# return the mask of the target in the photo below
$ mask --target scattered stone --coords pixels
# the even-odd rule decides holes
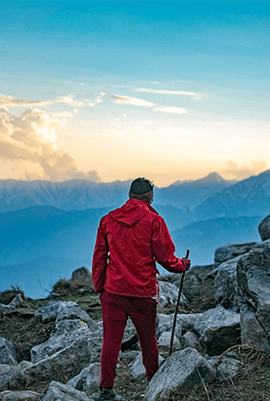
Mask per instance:
[[[10,305],[0,304],[0,317],[3,316],[14,314],[17,314],[18,312],[16,308],[14,306]]]
[[[23,387],[26,383],[26,378],[24,374],[16,367],[11,365],[2,365],[4,364],[0,365],[0,391],[9,390],[18,390],[22,385]]]
[[[16,365],[18,364],[16,350],[13,344],[9,341],[4,338],[0,337],[0,364],[7,365]]]
[[[171,305],[176,305],[178,298],[179,289],[176,285],[163,281],[159,281],[159,289],[160,291],[159,295],[160,305],[161,307],[165,307]],[[181,294],[180,301],[180,305],[183,306],[187,306],[190,304],[184,295],[185,294]]]
[[[258,227],[258,230],[262,240],[263,241],[270,239],[270,215],[266,216],[261,222]]]
[[[145,378],[145,368],[143,364],[142,355],[142,353],[140,352],[131,368],[130,367],[130,371],[135,380],[141,380]],[[164,358],[163,357],[159,355],[159,360],[158,358],[159,363],[159,367],[161,365],[164,360]]]
[[[161,334],[158,339],[158,344],[159,346],[170,347],[172,331],[166,331]],[[182,349],[182,347],[178,338],[176,334],[174,336],[173,342],[173,346],[174,350],[178,350]]]
[[[248,242],[246,243],[242,243],[228,244],[228,245],[217,248],[215,252],[215,263],[222,263],[228,260],[232,259],[236,257],[244,254],[250,251],[257,243],[255,242]]]
[[[40,401],[88,401],[91,399],[86,394],[75,389],[68,385],[63,384],[59,382],[53,381],[52,380],[49,387],[41,398]]]
[[[203,357],[202,357],[198,351],[192,348],[187,348],[184,350],[178,351],[169,357],[163,364],[152,379],[149,385],[147,393],[144,399],[148,401],[167,400],[170,396],[172,389],[176,388],[176,387],[182,390],[190,390],[203,385],[203,381],[206,383],[210,383],[214,381],[215,377],[215,373],[213,368],[209,362]]]
[[[69,305],[78,306],[75,302],[69,301],[53,301],[46,304],[46,305],[39,308],[35,311],[35,317],[41,316],[41,321],[44,323],[51,321],[55,321],[57,318],[57,316],[61,309],[63,309],[67,304]]]
[[[78,390],[90,392],[89,393],[95,392],[99,390],[101,373],[101,366],[99,362],[94,362],[96,363],[91,364],[82,370],[79,375],[76,376],[70,380],[67,384],[72,387]]]
[[[124,352],[120,352],[119,356],[119,360],[123,360],[123,359],[127,361],[129,363],[133,363],[136,359],[137,357],[140,353],[140,351],[138,351],[132,350],[134,351]]]
[[[270,340],[269,336],[270,330],[270,240],[265,240],[257,245],[247,254],[242,256],[239,260],[237,266],[237,280],[239,288],[241,323],[241,338],[243,344],[248,343],[256,346],[267,352],[270,352]]]
[[[25,361],[25,360],[23,361],[19,364],[17,366],[18,369],[22,371],[22,370],[27,368],[28,367],[32,366],[33,364],[33,363],[29,361]]]
[[[22,294],[20,293],[18,293],[9,304],[11,306],[15,306],[13,307],[17,308],[23,304],[24,302],[23,297],[22,299]]]
[[[99,329],[99,327],[95,321],[90,318],[86,311],[85,311],[80,307],[76,304],[67,302],[63,305],[58,313],[56,320],[56,322],[58,322],[64,319],[80,319],[85,322],[86,322],[88,326],[90,331],[94,331]]]
[[[40,396],[41,396],[39,393],[31,391],[15,391],[13,392],[9,391],[5,391],[1,393],[0,394],[0,400],[3,401],[36,401],[40,400]]]
[[[216,380],[219,382],[227,381],[232,379],[243,370],[243,366],[242,362],[236,359],[225,356],[222,357],[222,360],[220,364],[216,364],[219,360],[219,356],[215,356],[211,358],[210,363],[212,365],[216,372]]]
[[[196,334],[190,331],[187,331],[181,338],[181,344],[183,348],[188,348],[190,347],[196,349],[200,352],[204,351],[203,350],[203,348],[200,343]]]

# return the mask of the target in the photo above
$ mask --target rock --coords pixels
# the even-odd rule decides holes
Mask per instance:
[[[137,356],[141,353],[138,351],[133,350],[135,351],[124,352],[120,352],[119,356],[119,360],[123,360],[123,359],[127,361],[128,363],[132,363],[136,360]]]
[[[85,391],[92,393],[98,391],[99,391],[101,372],[101,366],[99,362],[94,362],[96,363],[91,364],[82,370],[79,375],[76,376],[70,380],[67,384],[72,387],[78,390]]]
[[[212,273],[215,277],[214,287],[215,297],[216,303],[221,305],[227,309],[232,309],[237,311],[239,306],[238,296],[237,273],[237,263],[240,257],[240,256],[229,260],[220,264]]]
[[[41,376],[45,380],[50,380],[54,379],[63,380],[61,379],[69,380],[80,373],[81,370],[91,363],[99,361],[100,357],[101,347],[100,339],[90,335],[78,340],[73,341],[73,343],[65,348],[57,352],[51,356],[42,360],[34,365],[22,370],[22,372],[27,376],[29,381],[35,383],[39,381]]]
[[[136,330],[130,318],[128,318],[126,326],[124,333],[124,337],[123,338],[121,347],[121,351],[125,351],[132,348],[138,344],[138,339]]]
[[[187,330],[191,327],[192,327],[196,317],[196,314],[178,314],[177,317],[176,324],[175,333],[179,339],[181,338],[182,334],[182,329]],[[174,314],[167,315],[161,314],[157,314],[157,321],[156,334],[158,338],[163,332],[167,332],[172,330],[173,322],[174,318]]]
[[[244,254],[250,251],[257,243],[255,242],[249,242],[247,243],[242,243],[228,244],[228,245],[217,248],[215,252],[215,263],[222,263],[228,260]]]
[[[4,338],[0,337],[0,364],[7,365],[16,365],[18,364],[16,350],[13,344],[9,341]]]
[[[28,367],[32,366],[33,364],[32,362],[28,361],[22,361],[21,363],[17,365],[17,368],[22,371],[22,370],[27,368]]]
[[[55,321],[57,318],[57,316],[61,309],[63,309],[67,304],[69,305],[78,306],[75,302],[69,301],[66,302],[62,301],[52,301],[47,304],[46,305],[39,308],[35,311],[35,317],[41,316],[41,321],[44,323],[51,321]]]
[[[161,346],[170,347],[170,346],[172,331],[166,331],[161,334],[158,339],[158,345]],[[178,350],[182,349],[182,347],[176,334],[174,335],[173,346],[174,350]]]
[[[178,298],[179,289],[176,285],[163,281],[159,281],[159,288],[160,292],[159,294],[160,306],[163,307],[170,305],[176,305]],[[181,294],[180,301],[180,305],[183,306],[187,306],[190,304],[189,303],[186,298],[183,294]]]
[[[190,331],[187,331],[181,338],[181,344],[183,348],[187,348],[190,347],[196,349],[200,352],[204,351],[200,343],[196,334]]]
[[[219,356],[215,356],[211,358],[210,363],[212,365],[216,372],[216,380],[219,382],[227,381],[232,379],[243,370],[243,366],[242,362],[236,359],[224,356],[223,356],[220,364],[216,364],[219,360]]]
[[[262,240],[263,241],[270,239],[270,215],[267,216],[267,217],[262,220],[258,227],[258,230]]]
[[[190,304],[196,307],[200,308],[206,303],[208,304],[214,302],[214,277],[208,276],[208,275],[213,269],[215,265],[207,265],[205,266],[192,266],[185,274],[185,278],[183,284],[183,292]],[[179,288],[181,277],[179,274],[172,275],[172,282]]]
[[[227,310],[220,305],[201,314],[196,314],[193,326],[193,330],[201,335],[200,340],[206,347],[208,355],[218,355],[220,354],[229,347],[236,344],[239,340],[240,336],[240,314],[229,310]]]
[[[91,399],[86,394],[75,389],[67,385],[60,383],[61,382],[52,381],[49,387],[45,392],[41,398],[40,401],[88,401]]]
[[[31,356],[31,362],[36,363],[50,356],[72,344],[75,340],[79,340],[90,336],[90,331],[86,323],[80,320],[63,320],[56,323],[55,329],[51,332],[49,340],[43,343],[33,347],[30,352]]]
[[[90,271],[87,267],[83,267],[79,268],[74,271],[73,271],[71,280],[74,281],[78,281],[84,284],[84,288],[93,288],[93,284],[92,275]]]
[[[40,394],[36,392],[30,391],[16,391],[12,392],[10,391],[7,391],[0,393],[0,400],[3,401],[36,401],[40,400]]]
[[[99,329],[99,327],[95,321],[90,318],[86,311],[85,311],[76,304],[72,302],[63,302],[63,304],[57,315],[56,322],[58,322],[64,319],[80,319],[85,322],[86,322],[88,326],[90,331],[94,331]]]
[[[239,290],[239,294],[241,321],[241,332],[242,344],[247,343],[255,345],[265,351],[270,353],[270,340],[269,336],[270,330],[270,239],[256,245],[248,254],[242,256],[239,260],[237,266],[237,279]]]
[[[9,390],[18,390],[22,385],[23,387],[26,383],[26,378],[25,376],[17,367],[9,365],[2,365],[4,364],[0,365],[0,391]]]
[[[0,304],[0,317],[3,316],[14,314],[17,314],[18,312],[16,308],[14,306],[10,305]]]
[[[24,302],[24,301],[22,297],[21,293],[18,293],[9,304],[9,305],[14,307],[17,308],[23,304]]]
[[[135,380],[141,380],[145,378],[145,368],[143,364],[142,355],[142,353],[140,352],[131,368],[130,367],[130,371],[132,375]],[[163,357],[159,355],[158,361],[159,359],[159,366],[161,365],[164,360],[164,358]]]
[[[190,390],[203,385],[202,379],[206,383],[210,383],[214,381],[215,377],[215,373],[213,368],[209,362],[199,354],[197,350],[191,348],[187,348],[184,350],[178,351],[169,357],[163,364],[152,379],[149,385],[147,393],[144,399],[148,401],[167,400],[170,396],[172,389],[176,388],[183,390]]]

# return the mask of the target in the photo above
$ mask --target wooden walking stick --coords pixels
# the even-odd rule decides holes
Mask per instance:
[[[180,285],[179,289],[178,298],[175,311],[173,324],[172,331],[170,346],[169,352],[168,356],[170,356],[172,352],[173,346],[174,335],[176,323],[177,316],[179,304],[180,304],[180,300],[183,284],[185,274],[185,270],[182,274]],[[186,259],[188,258],[189,254],[189,250],[187,250],[186,255]]]

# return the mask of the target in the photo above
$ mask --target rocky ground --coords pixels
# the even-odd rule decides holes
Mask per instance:
[[[237,352],[238,357],[248,368],[233,379],[220,383],[204,384],[201,388],[185,392],[173,391],[167,401],[183,400],[181,401],[227,401],[231,400],[236,401],[244,401],[269,400],[270,388],[270,356],[255,347],[246,347],[239,345],[235,345],[233,350]],[[26,297],[24,304],[18,308],[19,313],[13,315],[3,316],[0,320],[0,336],[13,342],[16,346],[20,360],[30,360],[30,349],[35,345],[42,343],[47,340],[54,326],[53,322],[46,323],[38,322],[34,317],[34,312],[38,307],[42,306],[50,301],[49,299],[33,300]],[[139,381],[134,379],[130,373],[129,369],[132,363],[126,357],[119,360],[115,390],[128,401],[137,401],[142,400],[146,391],[147,385],[145,378]],[[101,321],[101,310],[98,295],[93,292],[89,292],[81,294],[71,294],[66,290],[56,300],[73,301],[83,308],[94,321]],[[180,312],[188,314],[202,312],[208,309],[214,303],[213,299],[207,299],[196,305],[182,306]],[[40,382],[34,385],[25,387],[41,394],[48,386],[50,382]],[[159,308],[158,313],[171,314],[174,310],[174,306]],[[0,302],[8,304],[9,299],[4,299],[5,296],[11,299],[14,294],[8,294],[2,293],[0,296]],[[160,353],[165,359],[168,354],[168,347],[160,347]],[[60,376],[54,379],[65,383],[65,379]]]

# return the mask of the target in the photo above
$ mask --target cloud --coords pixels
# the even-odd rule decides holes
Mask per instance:
[[[242,180],[249,177],[253,175],[257,175],[266,170],[267,168],[267,163],[264,161],[252,161],[251,163],[251,167],[241,165],[235,162],[231,161],[227,161],[226,164],[227,168],[223,171],[232,177],[237,179]]]
[[[179,107],[169,106],[160,106],[154,103],[137,98],[129,97],[130,96],[116,95],[108,95],[104,93],[100,93],[103,97],[108,98],[114,101],[115,103],[120,104],[127,104],[135,106],[139,106],[144,107],[151,108],[155,111],[159,111],[163,112],[168,113],[182,114],[187,112],[187,110],[183,108]]]
[[[127,104],[135,106],[146,107],[154,107],[154,103],[146,101],[142,99],[127,96],[119,95],[108,95],[104,93],[101,93],[102,96],[106,98],[108,98],[114,101],[115,103],[120,104]]]
[[[190,91],[179,91],[167,90],[155,89],[141,88],[137,88],[133,91],[140,92],[150,93],[159,94],[173,95],[188,96],[194,96],[196,100],[201,100],[201,95],[198,93]]]
[[[33,101],[21,99],[22,98],[17,98],[10,96],[0,95],[0,107],[32,107],[36,106],[40,107],[52,105],[58,103],[62,103],[67,104],[71,106],[79,107],[85,105],[92,106],[92,104],[90,100],[89,99],[85,99],[81,101],[74,99],[74,95],[60,96],[53,100],[46,100],[48,101],[40,100],[33,100]]]
[[[167,106],[161,106],[153,109],[155,110],[153,111],[159,111],[163,112],[168,113],[183,114],[187,112],[187,110],[183,108],[179,107]]]
[[[18,117],[14,116],[3,107],[0,111],[0,156],[1,158],[15,162],[17,170],[20,170],[24,178],[31,178],[49,179],[55,181],[60,181],[73,178],[80,179],[88,179],[98,181],[99,179],[95,171],[90,171],[86,173],[78,170],[72,155],[58,148],[55,127],[59,126],[59,121],[51,116],[47,113],[36,108],[32,109],[28,109]]]

